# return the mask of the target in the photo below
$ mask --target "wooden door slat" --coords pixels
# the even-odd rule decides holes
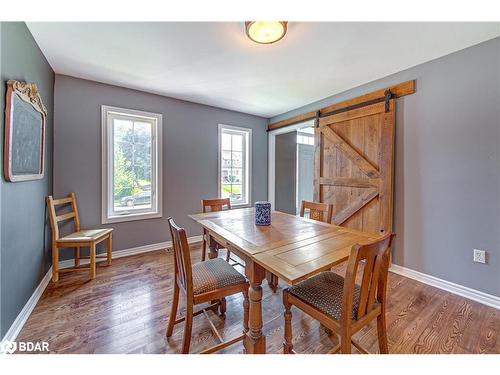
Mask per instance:
[[[323,127],[319,129],[323,134],[331,142],[351,160],[370,178],[376,178],[380,177],[379,172],[375,166],[374,166],[364,157],[329,127]]]
[[[337,225],[341,225],[354,214],[364,207],[367,204],[376,197],[378,196],[378,191],[374,189],[371,189],[366,191],[358,197],[348,206],[333,217],[333,222]]]
[[[323,137],[318,125],[316,124],[314,135],[314,158],[313,183],[314,190],[313,193],[313,197],[314,201],[321,202],[322,200],[321,194],[321,190],[320,177],[323,176],[323,163],[321,162],[323,157]]]
[[[320,177],[320,185],[339,186],[347,187],[370,188],[374,188],[379,189],[381,180],[378,178],[372,178],[366,179],[368,178],[334,177],[329,178],[325,177]]]
[[[383,115],[383,120],[381,126],[381,139],[385,140],[386,145],[385,146],[380,154],[381,176],[385,183],[381,185],[379,197],[380,201],[380,219],[381,225],[378,232],[382,235],[389,231],[392,231],[393,215],[393,185],[394,149],[394,124],[395,102],[391,101],[389,111]]]
[[[320,127],[329,125],[335,123],[353,120],[359,118],[373,115],[383,113],[385,110],[385,102],[374,104],[368,106],[355,109],[349,111],[343,112],[320,118],[319,121],[319,125]]]

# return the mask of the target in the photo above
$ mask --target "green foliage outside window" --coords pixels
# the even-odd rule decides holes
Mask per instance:
[[[114,171],[114,199],[118,200],[126,196],[132,195],[140,191],[140,189],[136,184],[134,180],[134,175],[132,171],[131,160],[125,158],[124,154],[120,147],[115,148]]]
[[[133,195],[142,191],[151,189],[151,155],[150,132],[146,131],[137,131],[133,132],[131,127],[127,129],[123,127],[118,129],[115,140],[114,171],[114,201],[119,202],[121,198]]]

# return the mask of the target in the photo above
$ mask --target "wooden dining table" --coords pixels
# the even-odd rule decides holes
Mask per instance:
[[[276,211],[272,211],[271,226],[256,226],[254,208],[243,208],[230,210],[188,215],[205,229],[210,237],[208,258],[217,258],[219,248],[224,247],[245,261],[245,273],[250,283],[249,294],[250,305],[249,322],[249,329],[244,340],[245,353],[250,354],[264,354],[266,350],[266,341],[262,331],[263,324],[262,313],[262,282],[266,277],[266,272],[275,275],[288,284],[293,285],[308,278],[348,259],[352,246],[357,243],[363,243],[375,239],[376,235],[358,231]]]

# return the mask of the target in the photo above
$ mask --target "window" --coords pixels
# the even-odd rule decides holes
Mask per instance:
[[[249,205],[251,201],[250,191],[251,181],[250,183],[251,165],[251,137],[252,133],[251,129],[237,127],[224,125],[219,125],[219,162],[218,185],[219,197],[224,198],[230,198],[232,205]]]
[[[301,144],[310,145],[314,145],[314,139],[312,136],[306,135],[301,135],[299,132],[297,135],[297,143]]]
[[[132,110],[106,106],[102,106],[102,207],[102,223],[108,223],[162,217],[161,174],[161,145],[162,115]]]
[[[301,128],[297,130],[297,143],[301,144],[310,145],[314,145],[314,127],[306,126],[308,127]]]

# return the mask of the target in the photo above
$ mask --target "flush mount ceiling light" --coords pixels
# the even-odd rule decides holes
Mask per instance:
[[[289,22],[283,21],[245,21],[246,32],[247,36],[253,41],[257,43],[264,44],[269,44],[274,43],[282,39],[285,35],[287,31],[287,23]]]

